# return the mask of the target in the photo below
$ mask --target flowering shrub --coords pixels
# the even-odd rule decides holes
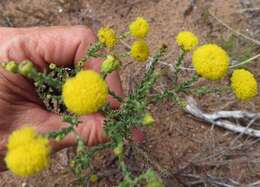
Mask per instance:
[[[199,39],[195,34],[185,31],[179,33],[176,38],[176,42],[180,48],[179,56],[174,66],[174,70],[172,74],[172,86],[163,90],[163,93],[150,94],[156,82],[160,77],[157,67],[161,60],[167,53],[167,48],[164,44],[153,56],[150,56],[149,46],[145,41],[149,31],[149,23],[143,18],[139,17],[129,25],[129,31],[118,34],[112,29],[107,27],[101,28],[97,33],[99,41],[93,44],[88,50],[85,55],[71,71],[66,73],[66,68],[60,67],[50,63],[49,70],[56,73],[60,76],[54,77],[48,74],[37,71],[32,62],[28,61],[24,61],[19,64],[13,61],[2,63],[3,67],[8,71],[19,74],[33,80],[36,88],[45,85],[55,88],[58,94],[49,91],[40,96],[42,98],[49,97],[64,105],[67,109],[61,112],[61,117],[63,121],[68,123],[68,127],[61,130],[44,135],[39,135],[30,127],[17,130],[9,137],[8,146],[8,152],[5,159],[8,167],[13,173],[22,176],[27,176],[32,175],[48,167],[50,150],[48,143],[47,138],[52,139],[61,140],[70,133],[75,133],[77,136],[77,152],[75,157],[71,162],[71,166],[77,176],[82,177],[82,170],[90,166],[92,157],[102,150],[107,149],[111,149],[118,158],[118,165],[121,170],[124,177],[118,186],[122,187],[135,186],[140,186],[144,184],[148,187],[163,187],[164,185],[159,176],[151,169],[146,170],[138,176],[134,175],[129,169],[125,161],[125,140],[131,141],[131,129],[138,127],[152,127],[154,121],[153,117],[148,111],[147,106],[166,99],[171,99],[178,104],[181,108],[185,107],[186,103],[183,96],[192,92],[194,83],[201,77],[210,80],[217,80],[222,78],[233,68],[229,68],[229,56],[223,49],[215,44],[206,44],[201,46],[196,49]],[[124,57],[130,57],[134,60],[141,62],[147,61],[146,70],[142,79],[130,95],[124,98],[119,97],[109,89],[105,81],[106,76],[119,68]],[[109,141],[103,144],[97,145],[87,149],[81,138],[77,133],[75,129],[80,123],[79,116],[86,115],[97,111],[102,112],[106,117],[104,127],[106,135],[109,137]],[[257,83],[255,78],[249,71],[242,69],[238,69],[233,72],[231,79],[231,87],[238,99],[245,100],[254,97],[257,93]],[[179,79],[185,55],[194,49],[192,57],[192,64],[196,73],[195,73],[183,80]],[[104,59],[100,73],[97,73],[91,70],[83,70],[83,66],[91,58],[95,58],[99,57]],[[115,45],[123,43],[125,38],[130,38],[134,40],[127,53],[117,53],[114,49]],[[111,95],[121,103],[120,108],[112,110],[111,106],[107,102],[108,95]],[[94,182],[98,180],[96,175],[87,176],[89,181]],[[200,93],[209,93],[211,89],[200,89]],[[104,55],[103,50],[108,48],[109,54]]]

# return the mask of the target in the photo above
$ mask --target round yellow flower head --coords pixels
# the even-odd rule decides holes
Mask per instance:
[[[149,55],[149,48],[145,41],[141,40],[137,41],[136,41],[132,44],[130,54],[134,59],[140,62],[145,61],[148,59]]]
[[[229,64],[229,57],[227,53],[220,47],[214,44],[206,44],[196,49],[193,54],[192,59],[192,63],[197,73],[198,74],[202,76],[204,78],[210,80],[216,80],[220,79],[225,76],[227,72]]]
[[[37,137],[37,133],[36,132],[33,128],[25,127],[20,129],[16,131],[15,131],[9,136],[7,146],[8,150],[14,149],[24,144],[33,140]]]
[[[192,32],[184,31],[182,32],[181,32],[177,35],[176,40],[177,43],[179,47],[180,47],[185,51],[189,51],[193,49],[193,48],[197,46],[199,41],[196,35],[195,36]]]
[[[257,82],[252,73],[246,70],[242,69],[237,69],[239,70],[234,70],[233,74],[232,72],[231,82],[231,86],[234,92],[237,97],[238,98],[242,100],[247,100],[257,95]]]
[[[106,104],[108,96],[108,88],[106,82],[102,79],[101,75],[94,71],[90,70],[82,70],[74,77],[67,80],[63,86],[62,94],[64,101],[65,105],[69,111],[74,113],[78,115],[85,115],[90,113],[97,112],[100,108]]]
[[[8,151],[5,160],[7,166],[15,175],[22,176],[29,176],[37,173],[41,171],[46,168],[49,164],[50,158],[50,147],[48,141],[48,139],[37,134],[35,130],[31,128],[22,128],[13,132],[10,136],[8,140],[8,145],[7,143]]]
[[[132,36],[139,38],[145,38],[149,31],[149,23],[145,19],[141,17],[137,17],[135,21],[134,21],[129,25],[129,29]]]
[[[97,35],[98,35],[98,38],[100,42],[105,44],[107,47],[112,48],[114,47],[117,41],[116,34],[113,29],[112,29],[108,27],[103,27],[101,28],[100,28]]]

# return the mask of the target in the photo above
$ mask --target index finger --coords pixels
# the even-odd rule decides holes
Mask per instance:
[[[58,26],[54,27],[44,27],[22,28],[0,28],[0,61],[14,60],[18,62],[27,59],[32,61],[37,67],[41,69],[45,69],[50,63],[54,63],[60,66],[68,66],[79,61],[84,55],[86,51],[96,40],[95,34],[88,28],[83,26],[75,26],[65,27]],[[106,79],[109,86],[112,91],[121,97],[123,94],[119,74],[115,72],[110,75]],[[87,63],[87,67],[96,71],[99,71],[102,60],[100,59],[92,59]],[[118,102],[110,97],[110,101],[113,106],[118,106]]]

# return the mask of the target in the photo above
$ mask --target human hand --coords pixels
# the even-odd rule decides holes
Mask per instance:
[[[90,44],[95,42],[95,35],[88,28],[81,26],[75,26],[73,27],[55,27],[15,28],[0,28],[0,62],[4,62],[9,60],[13,60],[20,62],[27,59],[33,62],[36,67],[40,70],[47,68],[50,63],[54,63],[59,66],[68,66],[79,61],[84,55]],[[0,172],[3,167],[3,160],[6,150],[5,146],[9,135],[15,130],[25,125],[29,125],[41,133],[46,133],[52,131],[56,131],[68,125],[62,121],[59,115],[46,111],[43,105],[38,98],[32,83],[27,79],[19,75],[10,73],[0,68],[0,154]],[[102,128],[104,117],[98,113],[82,117],[81,118],[82,123],[76,129],[87,145],[92,145],[106,141]],[[112,91],[119,96],[123,95],[121,84],[118,72],[114,72],[105,79]],[[75,144],[75,137],[70,134],[61,141],[57,142],[53,140],[50,142],[54,151],[56,151],[65,147]],[[101,63],[101,59],[93,59],[86,64],[86,68],[99,71]],[[114,107],[118,107],[119,103],[111,97],[109,97],[109,103]]]

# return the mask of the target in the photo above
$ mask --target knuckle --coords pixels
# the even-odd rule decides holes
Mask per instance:
[[[75,31],[75,35],[76,33],[79,38],[83,40],[94,41],[96,40],[96,37],[94,33],[89,27],[81,25],[76,26],[74,27]]]

